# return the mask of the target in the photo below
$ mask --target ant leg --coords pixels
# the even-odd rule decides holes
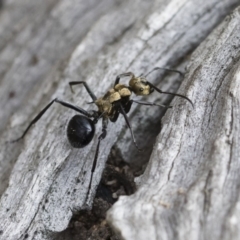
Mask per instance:
[[[57,98],[53,100],[58,103],[59,103],[64,106],[76,111],[90,118],[92,117],[96,117],[95,116],[93,112],[88,112],[85,110],[79,107],[63,101],[59,100]]]
[[[154,68],[149,72],[145,75],[145,78],[153,72],[157,70],[166,70],[167,71],[179,73],[183,78],[184,76],[184,74],[180,71],[172,69],[157,67]]]
[[[72,93],[74,92],[72,88],[73,85],[83,84],[88,93],[94,102],[98,99],[97,98],[93,92],[91,90],[88,85],[85,81],[72,81],[74,82],[69,82],[69,83]]]
[[[108,118],[107,120],[107,118],[103,118],[102,123],[102,132],[100,136],[98,138],[98,142],[95,155],[91,171],[91,175],[89,184],[88,191],[86,197],[88,197],[90,189],[91,189],[92,180],[93,176],[96,166],[99,153],[99,151],[101,140],[102,140],[106,137],[107,133]]]
[[[163,94],[167,94],[180,97],[186,99],[188,101],[189,101],[193,108],[194,108],[194,105],[192,101],[187,97],[183,95],[175,93],[165,92],[164,92],[155,86],[151,83],[147,81],[147,84],[151,85],[149,86],[151,87],[157,91],[158,92]]]
[[[50,102],[45,108],[41,110],[39,114],[31,121],[29,125],[20,137],[10,142],[15,142],[19,140],[24,138],[24,137],[34,123],[35,124],[43,115],[51,106],[54,102],[57,102],[64,106],[74,110],[82,114],[87,116],[88,117],[93,117],[94,113],[90,113],[86,111],[85,110],[73,105],[66,102],[61,101],[56,98]]]
[[[141,150],[138,146],[135,139],[132,129],[130,122],[126,113],[121,103],[122,102],[118,102],[118,106],[120,107],[120,111],[123,115],[127,124],[127,125],[130,130],[132,139],[136,147],[140,152]]]
[[[134,76],[135,75],[131,72],[126,72],[128,73],[124,73],[117,76],[115,81],[114,88],[118,83],[119,85],[120,78],[124,77],[131,76],[132,79]]]
[[[134,100],[133,99],[129,101],[134,102],[142,105],[157,106],[163,107],[166,108],[172,108],[172,106],[168,106],[160,104],[158,104],[151,102],[140,101]]]

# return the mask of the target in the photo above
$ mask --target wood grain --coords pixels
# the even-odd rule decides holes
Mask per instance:
[[[86,202],[86,195],[90,177],[90,173],[98,136],[84,149],[73,149],[67,141],[66,134],[66,126],[68,121],[75,113],[55,104],[30,131],[22,142],[14,143],[6,142],[18,137],[37,113],[54,97],[77,104],[87,110],[92,109],[92,105],[85,104],[90,100],[85,90],[76,86],[75,95],[71,94],[68,85],[69,81],[86,80],[97,96],[101,96],[112,85],[116,75],[130,70],[140,75],[156,66],[167,66],[184,70],[191,53],[207,36],[238,4],[238,0],[211,0],[201,3],[195,0],[129,1],[107,0],[102,1],[50,0],[37,1],[27,0],[4,0],[0,11],[0,183],[1,200],[0,205],[0,239],[52,239],[52,234],[63,231],[67,227],[72,216],[81,209],[90,208],[94,195],[111,148],[118,141],[117,146],[126,160],[135,162],[142,157],[132,152],[132,145],[129,132],[125,132],[125,124],[122,118],[114,125],[109,126],[107,138],[103,141],[89,197]],[[237,67],[239,52],[239,9],[236,9],[207,39],[193,55],[184,80],[178,92],[186,95],[194,101],[194,109],[185,101],[175,98],[173,102],[174,111],[168,111],[163,120],[163,125],[146,171],[139,181],[139,191],[129,198],[121,198],[110,213],[108,219],[121,234],[124,239],[142,239],[147,234],[152,237],[143,239],[171,239],[192,236],[199,239],[210,239],[210,230],[214,229],[212,240],[230,236],[238,236],[237,228],[232,223],[239,218],[231,213],[237,213],[238,181],[238,114],[239,101],[238,96]],[[161,117],[164,113],[163,109],[145,108],[134,105],[130,117],[140,144],[145,147],[147,142],[154,142],[154,137],[142,138],[140,133],[148,137],[148,128],[153,118],[155,126],[160,125]],[[160,80],[163,74],[154,74],[150,80],[165,90],[176,92],[180,83],[179,78],[174,76]],[[151,101],[168,102],[172,99],[154,94]],[[147,162],[152,148],[149,149],[142,162]],[[100,133],[101,124],[97,124],[97,133]],[[118,139],[119,134],[123,140]]]

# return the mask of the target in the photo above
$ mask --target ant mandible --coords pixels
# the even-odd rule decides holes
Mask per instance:
[[[186,99],[188,101],[193,105],[192,101],[187,97],[177,93],[164,92],[151,83],[147,81],[146,77],[154,71],[157,70],[164,70],[178,73],[183,75],[180,71],[164,68],[157,67],[144,76],[141,74],[138,78],[131,72],[124,73],[117,76],[115,82],[114,87],[107,91],[107,92],[103,97],[97,98],[91,90],[86,82],[82,81],[74,81],[68,83],[73,93],[72,86],[74,85],[83,84],[88,93],[92,99],[91,103],[95,103],[98,108],[98,111],[93,110],[87,111],[79,107],[60,100],[56,98],[49,103],[46,107],[42,109],[38,115],[31,121],[29,125],[23,133],[22,136],[11,142],[15,142],[24,138],[24,137],[31,127],[32,125],[36,123],[51,106],[55,102],[59,103],[64,106],[78,112],[83,115],[75,115],[70,120],[67,127],[67,137],[72,147],[77,148],[82,148],[89,144],[92,140],[95,132],[95,125],[101,117],[102,119],[102,132],[98,138],[98,141],[95,155],[91,171],[91,176],[87,196],[91,187],[92,179],[96,165],[101,141],[106,137],[107,131],[108,119],[112,122],[116,122],[120,113],[122,114],[130,131],[132,139],[137,149],[140,151],[140,148],[137,146],[130,122],[127,115],[131,108],[133,102],[143,105],[159,106],[167,108],[171,108],[172,106],[161,105],[155,103],[130,99],[132,93],[143,96],[150,95],[155,90],[160,93],[164,94],[168,94]],[[130,77],[129,85],[120,84],[119,82],[122,77]]]

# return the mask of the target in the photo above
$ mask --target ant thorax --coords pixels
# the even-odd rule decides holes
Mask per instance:
[[[113,88],[112,88],[102,97],[96,100],[95,103],[99,109],[99,112],[104,112],[107,114],[105,115],[111,116],[113,111],[113,103],[127,98],[128,100],[131,95],[131,92],[128,86],[127,86],[123,84],[118,84]]]

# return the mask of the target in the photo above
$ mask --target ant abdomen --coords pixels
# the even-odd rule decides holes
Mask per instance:
[[[67,136],[70,143],[72,147],[77,148],[82,148],[89,144],[91,141],[94,135],[95,131],[95,126],[92,120],[89,118],[82,115],[76,115],[69,121],[67,129]]]

